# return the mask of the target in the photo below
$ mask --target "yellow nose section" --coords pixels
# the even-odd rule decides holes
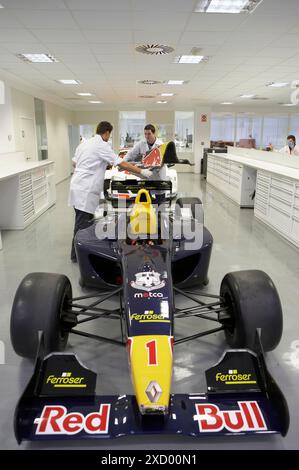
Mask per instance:
[[[169,404],[172,373],[172,337],[162,335],[136,336],[128,339],[129,351],[129,358],[131,369],[132,381],[135,391],[136,398],[141,414],[155,413],[162,414],[167,413]]]
[[[149,192],[144,189],[140,189],[136,197],[135,202],[130,217],[130,224],[131,230],[133,234],[153,234],[157,233],[157,217],[154,209],[151,203],[151,198]],[[140,201],[143,194],[145,197],[145,201]]]

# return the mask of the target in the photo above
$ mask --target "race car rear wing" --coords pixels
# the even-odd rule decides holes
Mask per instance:
[[[157,180],[153,181],[149,180],[142,180],[128,179],[126,180],[120,180],[122,181],[114,180],[111,181],[111,191],[119,191],[117,192],[130,191],[137,193],[141,189],[145,189],[149,191],[172,191],[172,182],[167,180],[168,181]]]
[[[111,396],[107,395],[96,395],[96,374],[84,366],[74,353],[53,353],[45,356],[42,338],[34,372],[16,408],[14,422],[16,441],[29,440],[114,438],[126,435],[147,434],[186,435],[196,437],[223,435],[227,436],[249,434],[254,435],[279,433],[285,436],[289,426],[289,415],[287,403],[282,393],[267,369],[258,334],[255,352],[247,350],[227,350],[218,363],[206,371],[207,393],[178,394],[170,395],[169,410],[168,415],[140,415],[134,395]]]

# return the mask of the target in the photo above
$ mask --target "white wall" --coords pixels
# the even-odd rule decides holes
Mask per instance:
[[[12,108],[11,101],[11,91],[5,82],[4,84],[4,103],[0,104],[0,153],[14,152],[16,149],[15,144],[13,124]]]
[[[68,128],[68,125],[73,123],[73,112],[50,102],[46,102],[45,105],[46,121],[48,144],[48,159],[55,162],[55,181],[58,183],[66,178],[70,175],[71,171],[70,148]]]
[[[22,134],[22,118],[31,119],[33,122],[33,124],[36,136],[35,118],[34,101],[33,96],[13,88],[11,88],[11,101],[13,121],[14,129],[15,143],[16,151],[24,151],[24,144]],[[34,149],[34,153],[32,159],[36,160],[38,159],[37,152],[37,147],[35,144]]]

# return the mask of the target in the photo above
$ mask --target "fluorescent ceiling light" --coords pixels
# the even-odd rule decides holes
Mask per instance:
[[[282,106],[291,107],[292,106],[296,106],[296,104],[292,103],[284,103],[286,104],[282,104]]]
[[[104,102],[97,100],[92,100],[87,102],[90,102],[88,103],[95,104],[100,104]]]
[[[276,88],[285,87],[290,83],[286,82],[272,82],[268,84],[265,86]]]
[[[56,80],[60,83],[67,85],[78,85],[82,83],[78,80],[70,79],[59,79],[61,80]]]
[[[183,55],[175,58],[174,62],[176,63],[183,64],[197,64],[201,62],[203,60],[204,56],[196,55]]]
[[[167,102],[168,101],[164,101],[160,100],[155,103],[160,104],[166,104]]]
[[[162,93],[160,94],[159,95],[159,96],[164,97],[170,97],[174,96],[174,93]]]
[[[49,54],[41,53],[20,53],[22,54],[17,54],[17,57],[27,62],[38,63],[45,63],[58,62],[58,60],[54,57]]]
[[[239,98],[252,98],[256,95],[252,94],[244,94],[239,96],[241,97]]]
[[[219,104],[223,105],[231,105],[234,103],[230,102],[223,102]]]
[[[252,13],[257,6],[263,1],[261,0],[199,0],[195,8],[194,12],[209,13],[218,13],[237,14],[243,12],[248,12]]]
[[[79,92],[75,94],[78,94],[76,95],[83,96],[93,96],[93,94],[88,92]]]
[[[169,80],[163,83],[166,83],[164,84],[171,85],[182,85],[186,82],[183,80]]]

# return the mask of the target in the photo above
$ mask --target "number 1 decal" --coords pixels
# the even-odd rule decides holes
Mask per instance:
[[[158,365],[157,356],[157,347],[156,340],[152,340],[148,342],[145,345],[148,350],[148,365],[152,365],[154,366]]]

